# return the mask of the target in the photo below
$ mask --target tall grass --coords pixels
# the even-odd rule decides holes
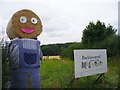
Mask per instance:
[[[118,85],[118,58],[109,58],[108,63],[108,72],[101,78],[96,82],[95,81],[98,77],[98,75],[94,75],[80,78],[77,80],[75,79],[70,85],[70,83],[74,77],[74,63],[73,61],[68,59],[56,60],[51,60],[41,61],[41,66],[40,70],[41,78],[41,87],[44,88],[116,88]]]
[[[40,73],[41,79],[40,83],[42,88],[87,88],[87,89],[88,90],[88,88],[91,88],[95,90],[97,89],[95,88],[111,88],[111,90],[113,90],[113,88],[117,88],[118,84],[118,68],[119,70],[118,62],[119,64],[118,59],[120,58],[109,58],[108,61],[108,72],[104,74],[105,75],[96,82],[95,81],[98,77],[98,75],[95,75],[84,77],[77,79],[74,80],[73,78],[74,78],[74,63],[73,61],[68,59],[56,60],[51,60],[41,61]],[[7,85],[4,86],[7,88]],[[70,81],[72,81],[73,79],[73,82]]]
[[[73,72],[72,74],[73,70],[73,61],[69,60],[65,59],[67,60],[46,60],[44,63],[42,60],[41,65],[40,71],[41,77],[41,87],[44,88],[67,88],[69,83],[72,78]]]

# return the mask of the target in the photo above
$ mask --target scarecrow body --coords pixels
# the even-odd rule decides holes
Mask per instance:
[[[37,40],[27,39],[15,39],[14,41],[13,39],[9,45],[10,62],[11,69],[12,71],[11,70],[10,84],[10,88],[40,88],[40,65],[39,61],[42,56],[42,54],[39,48],[40,44],[41,43]]]
[[[8,36],[11,40],[11,41],[8,48],[10,64],[10,73],[9,88],[40,88],[40,58],[42,58],[42,53],[40,49],[40,41],[32,38],[35,38],[42,32],[40,19],[31,11],[26,9],[24,10],[19,11],[13,15],[12,20],[12,21],[10,20],[8,24],[7,31]],[[27,18],[27,21],[25,23],[23,22],[25,18]],[[34,23],[34,19],[37,19],[38,21]],[[32,22],[33,19],[33,24],[29,22],[31,21]],[[21,14],[23,18],[22,20],[21,18]],[[16,22],[14,21],[15,19],[16,21]],[[21,24],[22,21],[23,23]],[[18,23],[17,25],[15,24]]]

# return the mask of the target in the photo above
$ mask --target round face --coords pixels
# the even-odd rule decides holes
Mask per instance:
[[[18,37],[23,38],[35,38],[39,35],[41,34],[42,30],[42,25],[41,21],[37,15],[33,12],[29,10],[25,9],[26,10],[21,10],[15,13],[12,18],[12,29],[14,30],[10,30],[15,33],[13,34],[17,34],[14,36]]]

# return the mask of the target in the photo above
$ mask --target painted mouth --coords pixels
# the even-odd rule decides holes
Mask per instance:
[[[34,32],[34,28],[21,28],[21,31],[24,33],[30,34]]]

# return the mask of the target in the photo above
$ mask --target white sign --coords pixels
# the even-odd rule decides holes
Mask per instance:
[[[75,78],[87,76],[97,74],[103,73],[107,72],[107,58],[106,49],[90,49],[88,50],[74,50],[74,58],[75,72]]]

